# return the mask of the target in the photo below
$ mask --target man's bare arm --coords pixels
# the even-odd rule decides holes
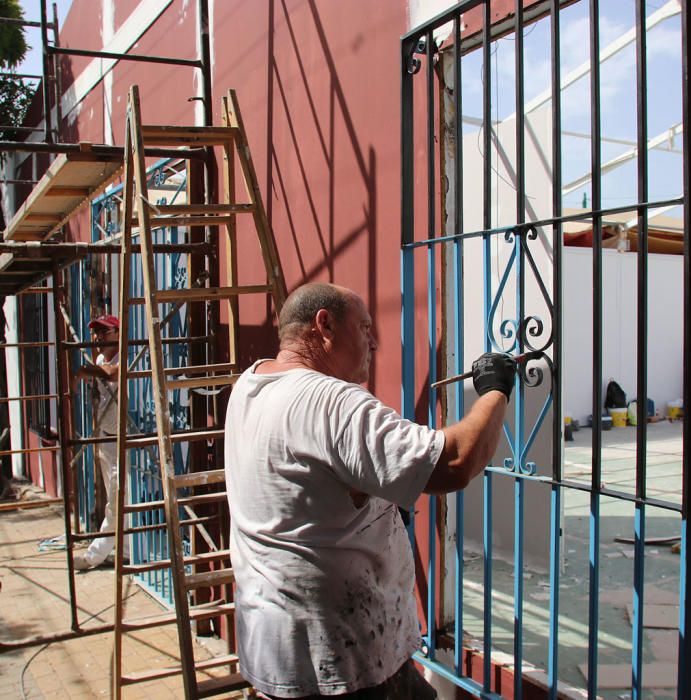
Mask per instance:
[[[514,358],[504,353],[485,353],[473,363],[473,384],[479,396],[469,413],[459,422],[443,429],[445,440],[444,449],[424,490],[428,493],[440,494],[463,489],[484,469],[496,450],[501,433],[503,418],[515,382],[516,364]]]
[[[473,478],[482,472],[496,450],[500,436],[507,402],[506,396],[501,391],[491,391],[483,396],[479,397],[469,413],[459,422],[442,429],[445,439],[444,448],[424,490],[426,493],[437,494],[447,493],[465,488]]]
[[[104,363],[100,365],[84,365],[78,368],[75,375],[77,379],[101,379],[105,381],[117,381],[118,363]]]

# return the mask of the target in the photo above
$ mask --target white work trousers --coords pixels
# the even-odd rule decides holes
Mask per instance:
[[[117,446],[116,441],[94,445],[98,453],[101,473],[105,487],[106,499],[104,517],[99,531],[114,531],[116,527],[117,464]],[[97,566],[103,562],[114,549],[115,538],[111,536],[97,538],[92,541],[84,555],[91,566]],[[129,536],[124,537],[124,549],[125,557],[129,557]]]

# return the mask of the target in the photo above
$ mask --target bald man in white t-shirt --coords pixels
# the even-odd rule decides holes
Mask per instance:
[[[231,521],[231,557],[237,583],[236,614],[238,652],[242,675],[268,698],[300,698],[339,697],[355,700],[426,700],[437,695],[415,668],[410,657],[421,646],[414,594],[414,569],[411,547],[397,507],[410,508],[422,492],[440,494],[464,488],[486,466],[495,450],[515,375],[515,361],[505,354],[486,354],[475,363],[474,382],[480,396],[463,421],[437,431],[402,418],[360,385],[368,379],[372,354],[377,348],[371,318],[361,298],[350,290],[332,284],[307,284],[287,298],[279,318],[280,350],[276,358],[258,361],[236,382],[228,405],[225,433],[225,465]]]

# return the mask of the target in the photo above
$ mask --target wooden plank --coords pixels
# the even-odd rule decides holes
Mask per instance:
[[[169,367],[164,369],[165,376],[172,376],[207,373],[216,371],[221,372],[227,372],[236,369],[236,365],[229,363],[216,363],[218,364],[200,365],[192,365],[184,367]],[[127,375],[129,379],[144,378],[151,375],[151,370],[136,370],[129,371]]]
[[[209,470],[197,472],[193,472],[177,475],[174,480],[176,488],[188,488],[192,487],[225,482],[225,469],[218,469],[216,470]]]
[[[151,571],[170,568],[171,564],[170,559],[162,559],[148,562],[126,565],[123,568],[123,574],[139,574]],[[225,559],[229,560],[231,554],[227,549],[222,551],[210,552],[194,555],[187,556],[183,558],[185,565],[208,563],[211,562]]]
[[[263,285],[249,285],[230,287],[202,288],[189,288],[182,290],[177,289],[165,290],[159,290],[156,294],[156,301],[159,303],[166,303],[174,301],[186,301],[190,302],[229,298],[239,295],[263,293],[268,293],[272,291],[272,287],[265,284]]]
[[[10,221],[4,233],[5,240],[45,240],[70,218],[80,207],[89,201],[89,197],[102,189],[118,175],[123,163],[122,157],[114,156],[100,156],[85,151],[80,153],[59,154]],[[45,215],[54,217],[49,220],[42,220],[38,218]]]
[[[167,215],[186,214],[188,215],[207,214],[243,213],[252,211],[254,207],[253,203],[213,204],[195,204],[173,205],[150,205],[155,214],[162,215]]]
[[[82,198],[89,195],[89,191],[88,187],[64,186],[53,186],[45,192],[45,197],[77,197]]]
[[[171,380],[166,382],[166,388],[169,392],[182,389],[227,386],[235,384],[241,375],[239,374],[231,374],[197,378],[191,378]]]
[[[177,665],[175,666],[167,667],[136,672],[123,675],[123,685],[147,682],[180,674],[182,670],[181,666]],[[239,660],[236,654],[230,654],[197,662],[194,666],[194,670],[204,670],[228,664],[236,664]]]
[[[207,503],[211,503],[225,500],[227,496],[225,492],[212,492],[214,493],[201,494],[179,498],[178,505],[201,505]],[[164,504],[164,500],[156,500],[147,502],[128,504],[125,505],[125,512],[129,513],[140,512],[144,512],[149,510],[163,508]]]
[[[179,434],[172,434],[171,439],[172,443],[181,442],[193,442],[217,439],[223,437],[224,429],[217,429],[215,430],[210,430]],[[147,437],[127,439],[127,448],[138,448],[156,444],[158,440],[157,436],[147,436]]]
[[[232,131],[225,127],[193,126],[164,126],[142,125],[141,129],[142,137],[150,145],[168,146],[187,145],[222,145],[233,138]]]
[[[142,618],[127,620],[129,619],[123,619],[123,630],[128,632],[168,625],[174,623],[176,619],[176,613],[173,611],[158,615]],[[207,606],[201,608],[190,610],[190,618],[195,621],[209,620],[220,616],[233,614],[235,610],[235,603],[224,603],[219,605]]]
[[[173,226],[178,226],[191,228],[200,227],[226,225],[234,218],[234,215],[180,216],[151,217],[150,224],[152,228],[159,228]],[[138,226],[136,219],[132,226]]]
[[[193,590],[206,587],[212,587],[218,585],[230,584],[234,582],[234,573],[232,569],[221,569],[212,571],[185,575],[184,579],[186,590]]]
[[[224,694],[246,688],[251,687],[250,683],[245,680],[239,673],[226,677],[205,679],[198,682],[197,686],[199,698],[211,697],[215,695]]]

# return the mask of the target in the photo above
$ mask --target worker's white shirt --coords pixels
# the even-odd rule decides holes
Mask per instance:
[[[118,385],[117,381],[99,380],[96,382],[98,389],[98,402],[96,410],[96,418],[97,434],[101,435],[105,434],[112,435],[116,435],[118,428],[118,404],[117,400],[118,390]],[[98,354],[96,361],[96,365],[100,366],[107,363],[103,354]],[[117,364],[119,360],[119,355],[115,354],[108,364]]]
[[[262,375],[252,373],[257,363],[234,385],[226,416],[225,467],[231,518],[231,555],[237,583],[237,640],[242,673],[258,690],[287,698],[315,694],[341,694],[381,683],[389,677],[419,648],[420,638],[414,595],[414,569],[410,544],[395,504],[410,507],[424,488],[443,448],[444,434],[405,420],[361,387],[313,371],[301,369]],[[354,504],[350,488],[370,495],[359,508]]]

